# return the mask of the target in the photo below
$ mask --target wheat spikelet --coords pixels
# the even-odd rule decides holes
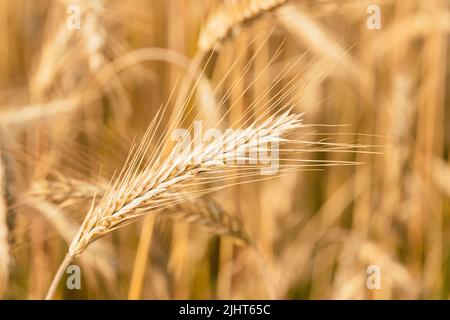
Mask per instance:
[[[223,40],[232,33],[234,29],[246,22],[257,17],[266,12],[273,10],[287,2],[289,0],[238,0],[236,1],[224,1],[219,7],[208,19],[199,36],[198,45],[200,51],[207,52],[213,50],[217,43]]]
[[[245,244],[249,244],[251,240],[238,216],[231,214],[223,208],[223,206],[212,197],[205,196],[194,201],[187,201],[166,209],[161,216],[174,218],[178,220],[202,227],[211,233],[217,235],[222,235],[229,236]]]

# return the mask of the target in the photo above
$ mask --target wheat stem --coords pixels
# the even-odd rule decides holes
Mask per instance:
[[[58,269],[53,279],[50,287],[45,298],[45,300],[52,300],[55,294],[58,285],[61,280],[62,277],[67,268],[72,261],[74,257],[71,255],[67,254]]]

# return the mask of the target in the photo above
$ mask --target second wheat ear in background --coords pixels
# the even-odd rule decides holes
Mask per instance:
[[[220,203],[210,196],[204,196],[197,199],[182,201],[178,204],[169,207],[160,213],[161,218],[166,218],[169,220],[178,220],[198,226],[215,235],[226,235],[241,243],[247,244],[251,242],[249,237],[238,216],[227,211]],[[87,181],[67,178],[62,175],[57,175],[54,180],[40,180],[33,184],[28,194],[38,205],[45,206],[47,201],[56,205],[62,208],[69,207],[74,204],[85,203],[91,202],[94,198],[101,199],[108,188],[107,183],[92,184]]]
[[[246,0],[242,1],[225,1],[210,15],[199,36],[198,45],[200,51],[205,52],[212,51],[217,45],[219,43],[230,35],[234,29],[249,21],[258,17],[264,13],[274,10],[289,1],[287,0]]]
[[[175,145],[171,154],[165,160],[160,160],[163,150],[158,150],[158,154],[148,161],[146,154],[156,129],[150,127],[136,151],[131,153],[119,176],[96,205],[92,205],[77,234],[70,245],[69,250],[56,275],[45,299],[51,299],[66,268],[73,259],[83,253],[89,244],[114,230],[130,223],[147,213],[156,212],[171,206],[181,201],[187,200],[211,192],[217,188],[200,188],[208,183],[212,183],[229,179],[238,176],[251,178],[260,173],[262,166],[245,152],[251,149],[262,150],[267,149],[267,142],[277,143],[277,155],[281,149],[278,146],[289,141],[287,135],[294,130],[302,127],[301,115],[288,112],[272,116],[263,121],[256,121],[247,127],[239,130],[231,136],[224,135],[210,142],[204,142],[199,146],[179,153],[179,145]],[[227,159],[238,159],[237,163],[229,164]],[[295,169],[295,164],[287,169]],[[201,190],[192,190],[193,186]],[[192,160],[201,159],[199,163]],[[278,163],[282,159],[276,159]]]

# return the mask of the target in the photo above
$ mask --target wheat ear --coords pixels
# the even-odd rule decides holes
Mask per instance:
[[[177,205],[165,209],[161,216],[171,218],[192,224],[200,227],[215,235],[222,236],[228,236],[244,244],[248,244],[252,243],[251,239],[245,229],[239,217],[234,214],[229,213],[219,202],[212,197],[205,196],[194,201],[185,201]]]
[[[86,249],[89,244],[116,229],[132,222],[146,213],[163,209],[175,204],[181,199],[188,199],[200,194],[187,189],[194,184],[212,183],[218,180],[214,175],[224,174],[235,175],[236,168],[229,170],[232,166],[227,164],[227,159],[247,160],[246,163],[252,163],[252,159],[245,155],[245,150],[267,148],[267,141],[282,141],[282,136],[297,128],[301,128],[301,115],[292,114],[287,111],[278,116],[272,116],[258,125],[254,123],[246,129],[238,131],[230,136],[223,135],[212,142],[204,142],[192,150],[186,149],[180,153],[179,144],[174,147],[173,152],[165,161],[152,163],[145,163],[145,154],[149,146],[150,132],[144,138],[136,154],[130,157],[117,180],[106,193],[97,205],[93,204],[77,234],[70,245],[67,255],[63,261],[54,278],[45,299],[51,299],[54,295],[57,286],[66,268],[74,258],[78,256]],[[201,159],[200,163],[193,163],[193,159]],[[250,166],[254,168],[259,166],[247,164],[242,168]],[[214,188],[210,188],[203,193],[210,192]]]
[[[77,179],[67,178],[61,175],[56,180],[44,180],[46,179],[39,180],[33,183],[28,193],[29,196],[34,198],[41,199],[63,206],[68,206],[79,201],[90,201],[96,196],[103,195],[107,186],[103,185],[94,185],[88,182]]]
[[[288,0],[240,0],[236,1],[224,1],[207,20],[206,24],[202,29],[199,36],[198,45],[200,51],[205,52],[213,51],[216,45],[227,37],[241,25],[262,15],[263,13],[271,11],[288,2]]]

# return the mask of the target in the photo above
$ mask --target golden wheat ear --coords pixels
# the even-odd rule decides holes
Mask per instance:
[[[267,148],[266,144],[268,140],[283,141],[283,137],[293,130],[301,127],[301,116],[297,114],[291,114],[287,111],[277,116],[272,116],[259,123],[253,123],[229,136],[224,135],[210,142],[204,142],[199,146],[177,153],[180,145],[175,145],[170,155],[163,161],[159,155],[146,161],[146,154],[153,136],[149,130],[138,148],[132,152],[120,175],[96,205],[94,200],[81,227],[71,244],[67,256],[58,271],[48,293],[47,298],[52,298],[57,285],[65,269],[72,259],[81,254],[89,244],[116,229],[133,222],[144,214],[165,209],[176,204],[216,190],[217,188],[202,189],[195,191],[191,187],[199,187],[228,178],[233,178],[237,176],[254,178],[261,168],[261,164],[253,164],[253,158],[249,155],[242,154],[242,150],[248,150],[252,148]],[[242,161],[231,164],[227,163],[227,159],[238,159]],[[192,161],[200,158],[199,162]],[[164,147],[159,153],[163,153]]]
[[[200,51],[205,52],[213,51],[218,44],[229,36],[240,26],[245,23],[275,9],[288,2],[288,0],[242,0],[238,1],[225,1],[210,15],[200,33],[198,43],[198,47]]]

